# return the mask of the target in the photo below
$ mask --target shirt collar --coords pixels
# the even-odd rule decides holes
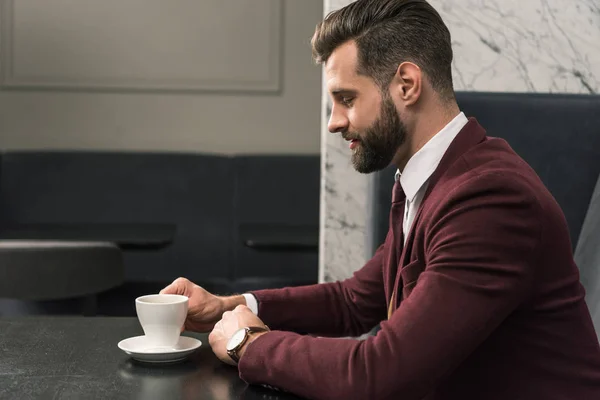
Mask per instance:
[[[409,159],[402,173],[398,170],[395,176],[396,180],[400,179],[400,183],[405,193],[408,200],[412,202],[420,188],[424,185],[435,170],[451,143],[468,121],[467,117],[461,112],[456,117],[434,136],[418,151]]]

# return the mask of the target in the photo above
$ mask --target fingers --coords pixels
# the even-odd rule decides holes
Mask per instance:
[[[186,278],[180,277],[173,281],[171,284],[164,288],[158,293],[163,294],[174,294],[185,295],[188,287],[193,284]]]
[[[214,330],[212,331],[211,331],[208,337],[209,344],[212,348],[214,345],[214,344],[216,341],[217,333],[216,335],[215,330]]]
[[[228,319],[232,317],[233,316],[233,312],[231,311],[225,311],[222,315],[222,320]]]
[[[237,305],[233,311],[234,312],[238,313],[241,312],[245,312],[252,311],[245,305]]]
[[[209,343],[212,347],[213,343],[214,343],[219,340],[222,339],[222,320],[215,324],[215,325],[213,329],[210,333],[208,339],[209,339]]]
[[[232,317],[236,314],[247,312],[251,312],[251,311],[247,306],[243,305],[237,305],[233,311],[225,311],[222,315],[222,319],[228,319]]]

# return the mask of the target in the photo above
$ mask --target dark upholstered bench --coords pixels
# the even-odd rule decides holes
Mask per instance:
[[[87,315],[95,313],[95,296],[99,293],[118,286],[124,281],[124,267],[120,249],[115,244],[99,242],[37,241],[3,240],[0,243],[0,298],[9,300],[3,301],[5,308],[0,302],[0,315],[7,312],[33,314],[44,311],[45,301],[49,304],[57,300],[80,299],[82,304],[82,312]]]

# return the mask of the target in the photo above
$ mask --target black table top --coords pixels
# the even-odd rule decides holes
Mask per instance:
[[[124,249],[132,250],[139,249],[143,250],[164,248],[172,243],[176,232],[176,225],[172,224],[146,223],[68,223],[63,224],[23,224],[4,226],[0,231],[0,239],[39,240],[97,241],[112,242]]]
[[[0,318],[0,399],[148,399],[192,399],[215,400],[244,399],[273,399],[290,400],[298,398],[291,395],[247,384],[239,378],[237,368],[222,363],[212,354],[206,334],[184,334],[196,337],[202,341],[201,348],[184,363],[156,366],[137,363],[116,346],[119,341],[125,338],[144,334],[136,318],[74,317],[23,317],[19,318]]]

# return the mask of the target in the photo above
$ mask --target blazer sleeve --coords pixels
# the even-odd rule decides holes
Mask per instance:
[[[540,207],[525,183],[514,177],[488,174],[472,178],[447,194],[434,214],[433,223],[426,227],[426,256],[424,268],[409,297],[403,301],[389,320],[381,323],[381,331],[364,341],[343,339],[309,337],[287,332],[274,331],[263,335],[249,345],[239,365],[240,377],[248,383],[267,384],[313,399],[394,399],[413,400],[422,399],[475,350],[526,297],[533,280],[533,267],[542,230]],[[290,311],[282,307],[277,310],[282,313]],[[325,318],[317,323],[328,323]]]
[[[384,245],[381,245],[371,259],[359,270],[355,272],[351,278],[338,282],[319,284],[281,289],[270,289],[251,292],[256,296],[259,306],[259,316],[271,329],[314,334],[326,336],[357,336],[367,332],[380,322],[386,315],[386,302],[383,281],[383,273]]]

